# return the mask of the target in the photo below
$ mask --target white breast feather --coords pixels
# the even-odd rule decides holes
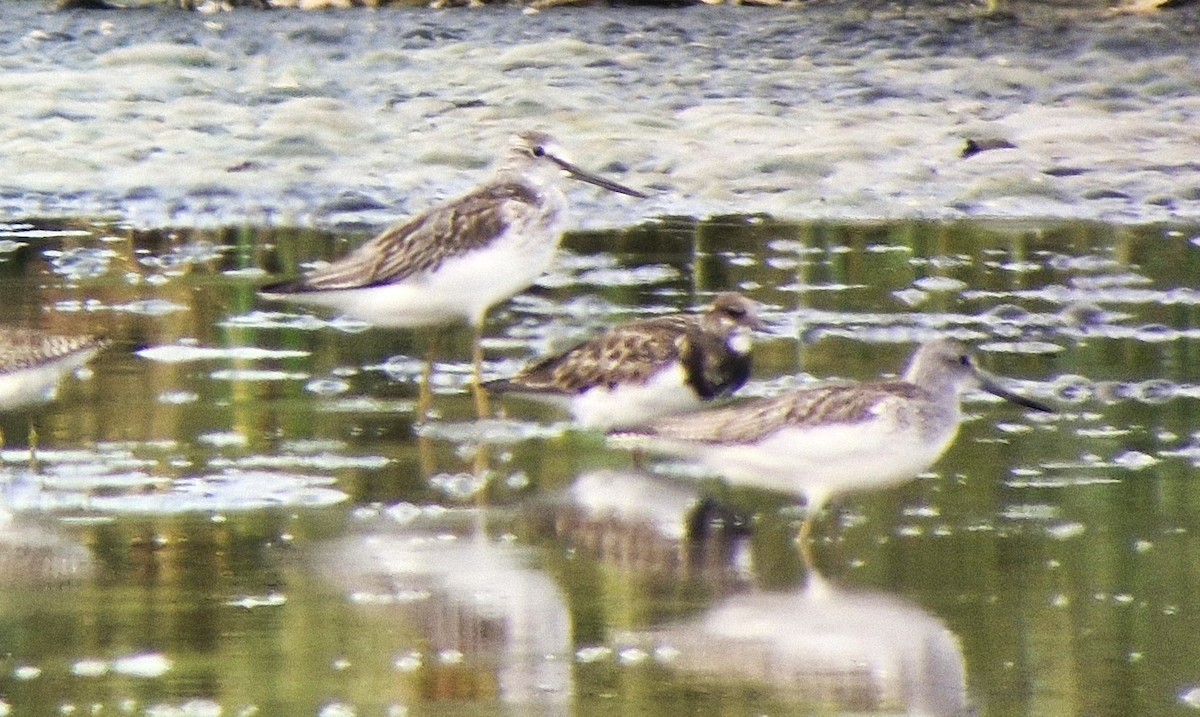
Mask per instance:
[[[634,427],[642,425],[656,418],[697,408],[703,403],[686,382],[686,373],[680,364],[674,363],[652,376],[642,385],[622,384],[611,391],[607,388],[593,388],[572,400],[572,412],[578,422],[586,427],[605,430],[621,427]]]

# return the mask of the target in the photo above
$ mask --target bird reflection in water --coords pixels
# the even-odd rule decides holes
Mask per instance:
[[[570,614],[564,594],[549,575],[529,565],[529,551],[510,542],[492,539],[479,523],[480,511],[430,512],[408,505],[395,509],[412,514],[383,516],[380,529],[343,539],[315,561],[318,573],[367,611],[385,620],[389,632],[404,624],[421,638],[416,644],[424,646],[399,659],[431,670],[420,682],[428,700],[469,700],[486,694],[505,703],[539,708],[539,714],[564,714],[573,692],[572,662],[562,657],[572,653]]]
[[[703,579],[714,597],[698,617],[689,616],[650,630],[637,630],[615,637],[619,647],[638,647],[651,654],[670,654],[669,668],[739,683],[748,681],[780,691],[822,709],[860,713],[879,712],[917,715],[962,715],[966,707],[965,664],[959,639],[936,617],[904,599],[886,593],[845,589],[824,578],[808,564],[797,588],[769,591],[758,586],[771,580],[757,567],[749,542],[755,539],[743,532],[737,541],[742,549],[709,552],[708,556],[723,555],[724,563],[709,562],[702,571],[690,570],[689,577]],[[636,472],[601,471],[580,476],[572,486],[556,520],[559,537],[593,558],[622,571],[660,574],[687,565],[677,557],[687,554],[686,542],[715,540],[718,533],[693,534],[697,507],[712,511],[697,485]]]

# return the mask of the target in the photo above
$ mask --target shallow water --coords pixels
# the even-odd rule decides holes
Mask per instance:
[[[260,303],[253,294],[265,273],[292,273],[365,237],[305,230],[142,231],[86,221],[3,226],[6,323],[109,334],[116,342],[83,377],[66,380],[56,403],[2,417],[7,522],[1,531],[0,694],[14,713],[179,714],[799,714],[821,712],[956,714],[1188,714],[1200,705],[1197,534],[1197,328],[1200,227],[1041,223],[791,223],[733,217],[705,222],[674,220],[568,236],[561,261],[539,286],[492,311],[487,328],[487,374],[499,376],[608,322],[703,305],[717,289],[739,288],[762,303],[772,333],[759,341],[750,396],[830,377],[864,379],[898,370],[916,339],[950,333],[978,345],[985,365],[1060,411],[1046,417],[974,396],[959,440],[933,471],[901,487],[846,497],[816,523],[815,571],[807,573],[795,548],[797,498],[694,475],[686,466],[658,461],[645,473],[599,436],[574,431],[554,409],[511,399],[491,421],[476,421],[468,392],[469,334],[447,331],[434,381],[436,420],[417,428],[412,411],[428,332],[386,331]],[[684,541],[689,513],[705,497],[722,520],[701,540]],[[35,467],[24,439],[32,421],[38,430]]]
[[[1200,707],[1195,474],[1200,203],[1195,175],[1197,68],[1194,10],[1157,18],[1010,20],[875,4],[807,6],[803,12],[701,8],[661,11],[246,13],[210,17],[161,11],[46,13],[32,3],[0,4],[0,179],[1,322],[105,334],[117,342],[46,406],[2,416],[5,522],[0,527],[0,698],[13,714],[730,714],[1188,714]],[[629,457],[541,405],[504,400],[499,417],[478,422],[468,393],[469,333],[443,332],[433,422],[413,425],[416,386],[430,333],[374,330],[333,316],[279,310],[254,298],[257,283],[342,254],[378,225],[476,183],[508,133],[532,124],[555,131],[581,164],[655,193],[646,203],[572,189],[576,226],[621,229],[572,234],[553,273],[489,315],[486,373],[498,377],[609,322],[703,305],[715,291],[737,287],[763,303],[772,334],[758,343],[751,396],[830,377],[863,379],[898,370],[917,339],[950,333],[978,345],[986,365],[1061,411],[1048,418],[977,398],[957,443],[932,472],[896,489],[846,497],[816,524],[815,571],[806,571],[795,548],[796,498],[723,482],[666,461],[636,472]],[[705,500],[721,521],[701,541],[684,541],[693,508]],[[965,138],[1005,139],[1016,147],[960,158]],[[113,223],[11,217],[116,215]]]

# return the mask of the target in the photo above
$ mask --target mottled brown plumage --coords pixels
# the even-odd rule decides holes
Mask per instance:
[[[390,227],[344,257],[295,280],[263,287],[262,298],[326,307],[376,326],[403,328],[448,324],[463,320],[479,329],[489,307],[530,286],[551,264],[567,221],[568,200],[561,186],[563,175],[617,192],[643,198],[644,194],[591,174],[565,160],[553,138],[543,132],[529,131],[515,134],[491,178],[473,190]]]
[[[42,402],[53,398],[60,380],[68,373],[82,366],[110,342],[104,339],[86,335],[67,335],[47,333],[38,329],[14,328],[0,328],[0,410],[8,410]]]
[[[510,381],[510,385],[518,385],[527,390],[543,390],[575,393],[597,386],[614,387],[622,382],[642,383],[666,361],[677,358],[687,347],[688,318],[675,316],[646,321],[607,330],[602,336],[579,345],[565,354],[544,359],[522,373],[519,378]]]
[[[486,245],[510,227],[514,217],[536,210],[540,197],[531,187],[515,182],[502,181],[480,187],[451,203],[445,204],[385,230],[340,260],[316,270],[298,280],[269,286],[263,291],[280,293],[365,288],[404,280],[419,274],[434,271],[448,258],[465,255]]]
[[[623,384],[643,384],[670,364],[679,363],[684,367],[688,383],[700,398],[709,399],[730,394],[746,382],[750,368],[749,354],[736,352],[728,343],[735,331],[761,328],[754,303],[739,294],[727,293],[719,296],[711,309],[702,314],[682,314],[653,318],[616,326],[562,353],[537,361],[512,378],[487,383],[488,390],[545,393],[576,394],[595,388],[614,389]]]
[[[109,343],[106,339],[89,335],[66,335],[46,333],[35,329],[15,328],[0,328],[0,376],[47,364],[70,355],[103,348]]]
[[[790,392],[779,396],[741,405],[707,411],[700,414],[663,419],[654,425],[654,435],[664,438],[709,444],[739,444],[754,443],[786,427],[800,429],[823,425],[852,424],[870,420],[875,417],[875,410],[882,402],[896,398],[906,401],[927,399],[924,390],[903,381],[867,384],[838,384]]]

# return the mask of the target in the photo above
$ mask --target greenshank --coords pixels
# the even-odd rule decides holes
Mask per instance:
[[[329,308],[376,326],[410,328],[465,321],[475,329],[473,360],[477,387],[483,362],[480,336],[485,315],[491,306],[527,288],[550,266],[566,223],[568,201],[558,181],[563,175],[632,197],[645,198],[646,194],[585,171],[569,161],[551,135],[537,131],[527,131],[514,135],[491,180],[465,194],[384,230],[347,256],[297,279],[264,287],[259,294],[264,298]]]
[[[730,395],[744,384],[750,373],[752,332],[764,329],[757,312],[757,304],[736,292],[719,293],[710,308],[701,314],[674,314],[618,325],[559,354],[535,362],[511,378],[485,383],[485,388],[494,393],[510,393],[566,403],[577,422],[586,428],[606,430],[643,425],[655,418],[696,409],[702,402]]]
[[[805,499],[806,517],[799,536],[804,546],[815,514],[835,495],[905,482],[934,464],[953,442],[962,419],[961,395],[975,387],[1029,409],[1051,413],[1050,407],[1005,390],[996,378],[980,369],[968,347],[954,340],[938,338],[917,348],[900,380],[805,388],[732,406],[657,420],[644,430],[614,435],[615,443],[691,458],[733,481],[798,494]]]

